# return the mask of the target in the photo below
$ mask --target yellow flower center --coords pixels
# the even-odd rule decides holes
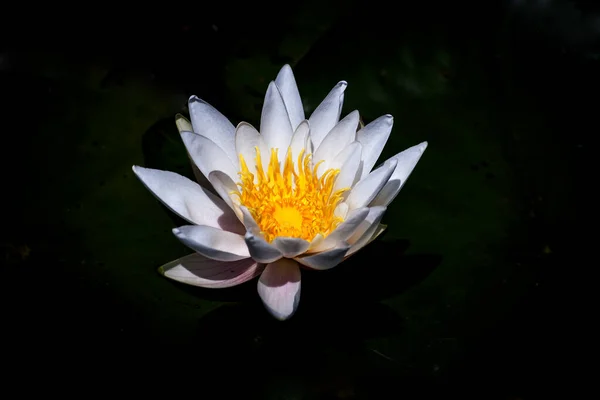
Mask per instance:
[[[311,155],[302,150],[298,157],[296,166],[293,162],[291,153],[289,149],[282,169],[280,165],[277,149],[272,149],[266,172],[263,167],[260,150],[256,147],[256,175],[250,172],[243,156],[239,155],[241,170],[239,174],[241,179],[238,183],[240,203],[248,209],[260,228],[268,243],[279,236],[300,238],[310,242],[318,233],[325,237],[335,229],[343,220],[334,213],[337,206],[342,199],[342,195],[348,188],[333,190],[336,177],[340,173],[339,169],[329,169],[318,178],[317,170],[322,161],[311,168]]]

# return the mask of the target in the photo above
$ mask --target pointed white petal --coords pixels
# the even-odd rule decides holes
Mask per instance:
[[[209,174],[208,179],[217,193],[223,200],[234,212],[241,222],[241,215],[235,201],[236,197],[236,193],[239,195],[238,187],[232,179],[226,174],[220,171],[214,171]]]
[[[299,238],[285,237],[278,237],[273,240],[272,245],[276,248],[282,253],[283,257],[292,258],[304,253],[309,249],[310,243],[307,241]]]
[[[270,152],[265,143],[262,136],[253,126],[245,122],[241,122],[236,129],[236,149],[237,153],[242,155],[250,172],[255,175],[256,171],[256,148],[258,148],[261,154],[262,167],[265,171],[267,170],[270,157]]]
[[[336,125],[339,120],[344,100],[344,92],[347,86],[346,81],[340,81],[329,93],[321,103],[314,111],[309,119],[311,130],[311,139],[315,150],[319,146],[326,135]]]
[[[332,232],[319,243],[311,247],[311,252],[318,252],[339,246],[351,236],[365,219],[369,213],[369,208],[365,207],[356,209],[350,212],[347,219],[343,222]]]
[[[189,109],[193,131],[209,139],[218,145],[224,152],[232,163],[237,166],[237,157],[235,151],[235,146],[234,135],[235,129],[232,123],[216,109],[206,102],[195,96],[191,96],[188,102]]]
[[[134,166],[133,171],[146,187],[165,205],[183,218],[194,224],[203,225],[243,234],[245,229],[231,209],[222,199],[187,178],[172,172]]]
[[[323,160],[325,161],[318,170],[325,171],[330,168],[330,164],[339,153],[346,148],[349,144],[355,140],[359,117],[358,111],[353,111],[336,124],[325,137],[320,144],[314,154],[313,163],[315,164]]]
[[[322,270],[330,269],[338,265],[343,260],[345,255],[350,247],[349,243],[342,242],[339,247],[305,256],[294,258],[298,262],[313,269]]]
[[[279,160],[284,156],[290,143],[293,132],[287,112],[281,95],[275,83],[271,82],[269,85],[266,93],[261,116],[260,128],[260,132],[263,137],[268,149],[277,148]]]
[[[200,171],[193,161],[190,154],[186,151],[192,167],[193,173],[197,181],[202,187],[207,188],[211,190],[209,181]],[[175,122],[177,127],[180,134],[185,131],[193,131],[192,125],[184,116],[180,114],[176,114],[175,118]]]
[[[265,267],[265,264],[260,264],[251,258],[230,262],[226,262],[209,259],[199,254],[195,253],[167,263],[159,268],[159,272],[163,275],[169,278],[186,284],[208,288],[224,288],[238,285],[247,281],[261,274]]]
[[[307,144],[309,140],[309,133],[310,129],[308,121],[304,119],[298,126],[291,139],[290,145],[288,150],[291,150],[292,158],[293,161],[296,165],[297,158],[302,150],[305,150],[305,154],[310,151]]]
[[[238,170],[237,166],[233,164],[222,149],[215,143],[211,140],[201,135],[190,132],[182,132],[181,136],[184,143],[195,164],[207,179],[212,171],[218,170],[223,172],[233,179],[236,179]]]
[[[357,132],[357,136],[356,140],[362,144],[363,151],[362,154],[362,166],[360,178],[364,177],[370,173],[381,153],[390,135],[393,124],[393,118],[389,113],[376,119]]]
[[[282,96],[291,124],[292,130],[295,130],[300,123],[305,119],[304,111],[301,99],[294,75],[290,66],[286,64],[282,67],[277,76],[275,82]]]
[[[284,320],[290,318],[296,310],[299,304],[301,288],[301,273],[298,265],[295,261],[288,259],[281,259],[273,263],[268,264],[262,274],[258,282],[257,289],[260,297],[268,311],[276,318],[280,320]]]
[[[357,142],[352,142],[347,147],[338,154],[330,166],[331,168],[340,169],[340,173],[338,175],[334,184],[333,190],[336,191],[343,188],[352,188],[357,179],[357,173],[361,163],[361,144]]]
[[[397,161],[392,159],[385,162],[381,167],[374,170],[355,185],[349,194],[346,200],[350,210],[366,206],[373,200],[388,181],[393,173],[397,163]]]
[[[412,172],[428,145],[428,142],[423,142],[418,145],[411,147],[392,157],[388,160],[397,160],[397,165],[388,182],[377,196],[373,200],[370,205],[375,206],[379,205],[386,206],[390,204],[395,198]]]
[[[346,255],[350,255],[359,250],[367,244],[379,226],[381,220],[387,208],[380,206],[371,207],[367,216],[348,240],[351,245],[351,247]]]
[[[238,234],[203,225],[190,225],[172,229],[174,234],[184,244],[193,250],[211,259],[222,261],[236,261],[242,259],[249,258],[250,254],[247,247],[243,236]]]

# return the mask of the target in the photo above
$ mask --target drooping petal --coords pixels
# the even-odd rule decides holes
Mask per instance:
[[[193,161],[191,156],[188,151],[187,154],[195,177],[197,182],[203,187],[211,191],[211,186],[208,180],[200,171]],[[193,131],[192,124],[184,116],[180,114],[176,114],[175,118],[175,122],[177,127],[180,134],[185,131]]]
[[[235,128],[231,122],[222,114],[208,103],[196,96],[191,96],[188,102],[189,109],[193,131],[209,139],[218,145],[224,152],[232,163],[237,166],[237,156],[235,152],[235,142],[234,138]]]
[[[219,261],[207,258],[197,253],[194,253],[168,263],[160,267],[159,272],[163,275],[171,279],[190,285],[208,288],[223,288],[235,286],[245,282],[261,274],[266,265],[261,264],[250,258],[231,262],[227,262]]]
[[[355,140],[357,127],[358,127],[359,115],[358,111],[353,111],[336,124],[324,138],[314,153],[313,162],[314,164],[322,160],[325,160],[319,170],[324,171],[330,168],[330,164],[338,154],[346,148],[349,144]]]
[[[296,160],[302,150],[306,152],[310,152],[308,147],[310,126],[308,121],[304,120],[299,124],[294,133],[291,139],[289,150],[291,150],[292,160]]]
[[[199,185],[185,177],[172,172],[133,166],[133,171],[151,193],[170,209],[183,218],[194,224],[203,225],[243,234],[245,229],[236,216],[223,200]]]
[[[243,236],[238,234],[203,225],[189,225],[173,229],[174,235],[184,244],[193,250],[211,259],[222,261],[235,261],[251,257]]]
[[[182,132],[181,136],[184,143],[195,164],[207,179],[211,172],[217,170],[223,172],[233,179],[237,177],[238,168],[230,160],[222,149],[215,143],[211,140],[201,135],[190,132]]]
[[[349,194],[346,200],[350,210],[368,205],[377,195],[388,181],[393,173],[397,163],[396,159],[392,159],[385,162],[381,167],[374,170],[355,185]]]
[[[369,208],[365,207],[351,211],[347,218],[326,237],[317,244],[313,245],[310,252],[319,252],[338,246],[352,235],[369,213]]]
[[[351,188],[357,179],[357,174],[361,161],[361,144],[357,142],[352,142],[343,150],[338,154],[330,166],[331,168],[340,169],[340,172],[336,178],[333,189],[335,191],[344,188]]]
[[[388,206],[395,198],[412,172],[428,145],[428,142],[423,142],[415,146],[408,148],[387,160],[397,160],[397,165],[387,184],[383,188],[379,194],[374,198],[370,205],[373,206]]]
[[[343,242],[338,247],[321,252],[305,256],[294,258],[298,262],[313,269],[322,270],[330,269],[338,265],[343,260],[345,255],[350,247],[349,243]]]
[[[275,262],[268,264],[259,279],[257,287],[258,293],[266,308],[274,317],[280,320],[284,320],[289,318],[293,315],[297,308],[300,300],[301,284],[301,273],[298,265],[294,260],[284,258]]]
[[[274,148],[278,148],[278,154],[280,161],[285,154],[290,142],[293,132],[287,112],[281,95],[275,83],[271,82],[268,86],[262,111],[260,125],[260,132],[263,137],[266,144],[269,149]]]
[[[378,228],[381,220],[387,208],[382,206],[376,206],[369,209],[369,213],[363,222],[359,226],[348,240],[351,246],[346,255],[351,255],[366,245]]]
[[[311,130],[311,139],[314,147],[316,150],[329,131],[336,125],[339,120],[344,100],[344,92],[347,86],[346,81],[340,81],[329,93],[312,114],[309,119]]]
[[[236,149],[237,153],[242,155],[249,170],[254,175],[256,171],[256,148],[258,148],[261,153],[261,163],[264,170],[268,170],[269,157],[270,153],[262,136],[253,126],[245,122],[241,122],[236,129]]]
[[[363,151],[362,154],[362,160],[361,179],[370,173],[381,153],[390,135],[393,124],[393,115],[387,114],[376,119],[357,132],[356,140],[362,144]]]
[[[300,123],[304,120],[305,116],[301,98],[294,75],[290,66],[287,64],[282,67],[277,76],[275,82],[283,99],[291,124],[292,130],[296,129]]]
[[[307,241],[299,238],[285,237],[277,237],[273,240],[272,245],[280,251],[283,257],[292,258],[304,253],[309,249],[310,243]]]
[[[265,263],[270,263],[279,259],[283,256],[280,250],[265,240],[260,233],[260,229],[247,208],[241,205],[240,209],[243,215],[242,220],[247,230],[245,237],[246,244],[248,247],[251,257],[260,262]]]

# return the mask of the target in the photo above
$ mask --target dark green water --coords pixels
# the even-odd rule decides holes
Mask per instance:
[[[20,351],[3,360],[17,373],[34,365],[46,377],[69,375],[96,382],[100,368],[104,387],[138,372],[147,390],[155,379],[167,385],[174,376],[194,377],[205,390],[223,379],[254,384],[217,386],[263,399],[386,398],[388,391],[408,398],[447,386],[461,394],[479,394],[485,398],[535,398],[561,376],[576,314],[568,305],[571,288],[566,279],[581,267],[590,167],[590,139],[597,107],[592,100],[600,87],[597,39],[573,41],[568,34],[582,28],[586,13],[560,30],[536,19],[543,11],[469,6],[432,10],[429,5],[405,7],[396,13],[361,3],[349,3],[337,8],[307,2],[274,21],[262,15],[263,7],[248,7],[249,22],[220,10],[177,22],[156,24],[141,20],[136,27],[117,22],[110,34],[123,36],[114,48],[94,36],[100,25],[76,27],[82,35],[92,37],[90,46],[60,52],[20,50],[1,54],[0,84],[4,107],[2,155],[5,213],[1,234],[6,343],[18,344]],[[130,170],[133,164],[193,175],[173,120],[192,93],[210,102],[233,121],[258,122],[266,86],[284,63],[291,63],[307,107],[314,108],[338,80],[348,80],[343,115],[357,108],[366,123],[387,112],[395,116],[394,128],[382,159],[427,139],[429,146],[411,177],[384,217],[387,233],[353,259],[331,271],[304,274],[301,306],[292,320],[282,323],[270,319],[258,301],[254,280],[238,288],[217,291],[181,286],[160,276],[155,268],[189,252],[169,232],[179,222],[147,192]],[[63,380],[54,378],[52,387],[65,389]],[[58,34],[47,42],[60,43]]]

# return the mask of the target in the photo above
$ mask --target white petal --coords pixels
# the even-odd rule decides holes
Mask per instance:
[[[368,205],[374,199],[390,178],[396,166],[396,160],[388,160],[381,167],[374,170],[355,185],[349,194],[346,200],[350,210]]]
[[[241,122],[236,129],[236,149],[237,153],[242,155],[250,172],[255,175],[256,171],[256,148],[258,148],[261,154],[262,168],[267,171],[270,157],[270,152],[259,132],[251,125],[245,122]]]
[[[380,206],[371,207],[367,216],[348,240],[348,241],[352,246],[346,255],[350,255],[362,248],[367,244],[379,226],[379,224],[387,208]]]
[[[350,247],[348,243],[343,242],[339,247],[306,256],[295,258],[295,260],[304,265],[317,270],[325,270],[330,269],[338,265],[342,261],[344,260],[345,255]]]
[[[291,124],[292,130],[295,130],[304,119],[304,111],[301,99],[294,75],[290,66],[286,64],[282,67],[277,76],[275,82],[282,96]]]
[[[243,234],[246,230],[235,215],[225,202],[215,195],[187,178],[172,172],[134,166],[133,171],[147,188],[165,205],[183,218],[194,224],[203,225]]]
[[[266,241],[260,233],[260,229],[247,208],[241,205],[240,209],[243,216],[243,222],[247,229],[245,237],[246,244],[248,247],[251,257],[260,262],[265,263],[270,263],[282,258],[281,252],[271,244]]]
[[[304,253],[309,249],[310,243],[307,241],[299,238],[285,237],[277,237],[273,240],[272,245],[276,248],[282,253],[283,257],[292,258]]]
[[[293,161],[296,165],[297,158],[302,150],[305,150],[305,154],[310,151],[308,147],[309,135],[310,128],[307,120],[303,120],[298,126],[291,139],[290,145],[288,150],[291,150],[292,158]]]
[[[330,168],[330,164],[336,156],[352,142],[355,140],[359,117],[358,111],[354,111],[349,114],[333,127],[329,133],[325,137],[315,152],[313,158],[313,163],[315,164],[323,160],[325,161],[319,169],[325,171]]]
[[[208,180],[200,171],[193,161],[190,154],[186,150],[191,166],[192,164],[193,173],[197,181],[202,187],[210,189],[210,185]],[[193,131],[192,125],[184,116],[180,114],[176,114],[175,118],[175,122],[177,127],[180,134],[185,131]]]
[[[329,131],[336,125],[339,120],[344,100],[344,92],[347,86],[346,81],[340,81],[329,93],[321,103],[314,111],[309,119],[311,130],[311,136],[312,144],[316,150]]]
[[[362,144],[363,151],[362,154],[362,168],[360,178],[364,177],[370,173],[381,153],[390,135],[393,124],[393,118],[389,113],[376,119],[357,132],[357,136],[356,140]]]
[[[235,201],[235,194],[231,193],[239,193],[238,188],[234,181],[230,177],[224,173],[220,171],[214,171],[209,174],[209,180],[215,190],[223,200],[234,212],[241,221],[241,215]]]
[[[343,151],[338,154],[330,166],[332,168],[340,169],[340,172],[336,178],[333,189],[335,191],[344,188],[352,188],[357,178],[357,173],[361,163],[361,144],[357,142],[352,142]]]
[[[290,318],[296,310],[299,304],[301,288],[301,273],[298,265],[295,261],[288,259],[281,259],[273,263],[268,264],[262,274],[258,282],[257,289],[260,297],[268,311],[276,318],[280,320],[284,320]]]
[[[287,112],[281,95],[275,83],[271,82],[269,85],[266,93],[261,116],[260,128],[260,132],[263,137],[268,149],[277,148],[279,160],[284,156],[289,145],[293,132]]]
[[[427,142],[423,142],[418,145],[411,147],[392,157],[388,160],[397,160],[397,165],[388,182],[377,196],[373,200],[370,205],[373,206],[379,205],[386,206],[390,204],[396,197],[413,170],[427,147],[428,143]]]
[[[160,273],[169,278],[186,284],[208,288],[224,288],[234,286],[245,282],[261,274],[265,267],[265,264],[260,264],[251,258],[230,262],[226,262],[209,259],[199,254],[195,253],[166,264],[159,268]]]
[[[206,178],[209,178],[209,174],[213,171],[218,170],[223,172],[233,179],[236,179],[238,170],[237,163],[234,165],[226,155],[224,151],[213,141],[201,135],[190,132],[181,132],[182,139],[186,147],[194,162]]]
[[[365,207],[351,211],[347,219],[343,222],[332,232],[318,244],[311,247],[311,252],[320,252],[340,245],[340,243],[346,241],[355,231],[367,216],[369,213],[369,208]]]
[[[218,145],[224,152],[233,164],[237,166],[237,156],[235,152],[235,142],[234,137],[235,129],[232,123],[216,109],[206,102],[195,96],[191,96],[188,102],[189,109],[193,131],[209,139]]]
[[[236,261],[242,259],[249,258],[250,254],[243,236],[238,234],[203,225],[189,225],[173,229],[174,235],[186,245],[193,250],[211,259],[222,261]]]

